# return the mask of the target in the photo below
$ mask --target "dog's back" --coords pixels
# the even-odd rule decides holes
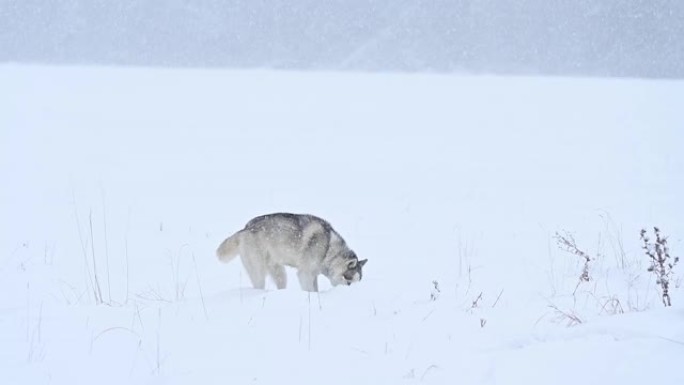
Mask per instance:
[[[256,217],[249,221],[246,225],[243,231],[258,232],[263,232],[275,235],[279,233],[286,235],[297,236],[302,234],[306,228],[312,225],[319,226],[325,232],[330,233],[334,231],[329,223],[321,218],[312,215],[304,214],[277,213]]]
[[[268,255],[272,262],[299,268],[306,267],[312,267],[321,263],[329,248],[332,238],[341,239],[334,231],[328,222],[320,218],[311,215],[301,214],[277,213],[262,216],[255,218],[248,223],[242,231],[244,243],[252,249],[257,249]]]

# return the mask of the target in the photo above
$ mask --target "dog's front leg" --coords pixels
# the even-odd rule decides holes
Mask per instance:
[[[317,275],[305,270],[299,270],[297,274],[302,290],[312,292],[318,292]]]

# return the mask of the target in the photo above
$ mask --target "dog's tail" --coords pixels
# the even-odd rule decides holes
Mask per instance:
[[[218,259],[222,262],[227,263],[229,262],[238,255],[239,251],[240,238],[241,232],[237,232],[223,241],[219,246],[216,252]]]

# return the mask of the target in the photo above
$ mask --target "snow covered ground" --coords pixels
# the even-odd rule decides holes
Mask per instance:
[[[639,229],[657,225],[668,235],[673,255],[684,256],[684,108],[684,81],[379,74],[306,73],[263,71],[181,70],[16,66],[3,65],[0,76],[0,384],[152,383],[161,384],[323,383],[328,384],[606,384],[684,384],[684,292],[680,273],[673,283],[673,307],[665,309],[640,247]],[[213,254],[218,244],[254,216],[275,211],[308,212],[328,219],[361,258],[369,258],[361,284],[331,289],[321,276],[322,293],[301,292],[293,276],[285,291],[251,289],[239,261],[223,266]],[[555,232],[568,231],[591,257],[590,282],[579,283],[581,259],[556,247]]]

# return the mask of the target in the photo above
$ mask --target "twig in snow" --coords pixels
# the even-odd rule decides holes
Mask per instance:
[[[496,306],[504,291],[504,289],[502,289],[496,299],[492,306],[493,309]]]
[[[480,293],[472,303],[471,308],[477,308],[480,300],[482,299],[483,294],[481,291]]]

